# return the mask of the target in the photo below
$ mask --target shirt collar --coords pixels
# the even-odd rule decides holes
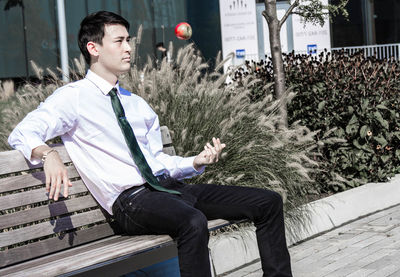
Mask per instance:
[[[104,95],[108,95],[112,88],[117,88],[118,92],[119,95],[120,93],[119,82],[118,80],[115,86],[113,86],[108,82],[104,79],[89,69],[85,77],[87,79],[92,82],[95,86],[99,88],[99,89]]]

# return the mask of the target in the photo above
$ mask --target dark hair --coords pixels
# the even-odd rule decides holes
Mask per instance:
[[[125,26],[128,31],[130,27],[128,21],[121,16],[117,14],[111,12],[105,11],[99,11],[89,15],[82,20],[78,36],[78,44],[81,51],[88,65],[90,65],[90,55],[87,49],[87,43],[91,41],[102,45],[102,40],[104,36],[104,26],[112,24],[119,24]]]

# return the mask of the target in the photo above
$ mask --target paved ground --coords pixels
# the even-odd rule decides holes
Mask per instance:
[[[293,277],[337,277],[341,276],[356,277],[370,276],[379,277],[400,277],[400,204],[398,206],[382,211],[358,220],[312,239],[292,247],[288,250],[291,252]],[[258,262],[225,276],[230,277],[260,277],[262,274],[260,263]]]

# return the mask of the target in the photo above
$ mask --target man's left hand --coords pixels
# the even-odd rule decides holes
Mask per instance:
[[[204,146],[204,150],[198,155],[196,157],[194,160],[193,165],[196,170],[199,170],[201,166],[212,164],[218,162],[219,159],[222,151],[226,146],[225,144],[221,143],[219,138],[213,138],[212,141],[213,145],[212,146],[209,142]]]

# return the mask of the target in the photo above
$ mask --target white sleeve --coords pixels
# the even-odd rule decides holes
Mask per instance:
[[[73,87],[71,84],[58,89],[42,103],[41,103],[37,109],[27,114],[27,115],[15,128],[11,133],[8,139],[8,143],[14,148],[21,151],[27,160],[28,160],[33,164],[38,164],[41,160],[32,158],[32,150],[41,145],[45,145],[46,141],[55,137],[66,133],[74,127],[77,120],[78,98],[78,89]]]
[[[148,129],[148,135],[147,137],[149,141],[150,150],[156,159],[162,163],[169,172],[172,177],[178,179],[189,178],[200,174],[204,172],[205,167],[202,167],[198,172],[193,166],[193,162],[196,156],[190,157],[171,156],[162,152],[163,146],[161,135],[159,121],[158,117],[150,107],[149,108],[151,111],[152,117]]]

